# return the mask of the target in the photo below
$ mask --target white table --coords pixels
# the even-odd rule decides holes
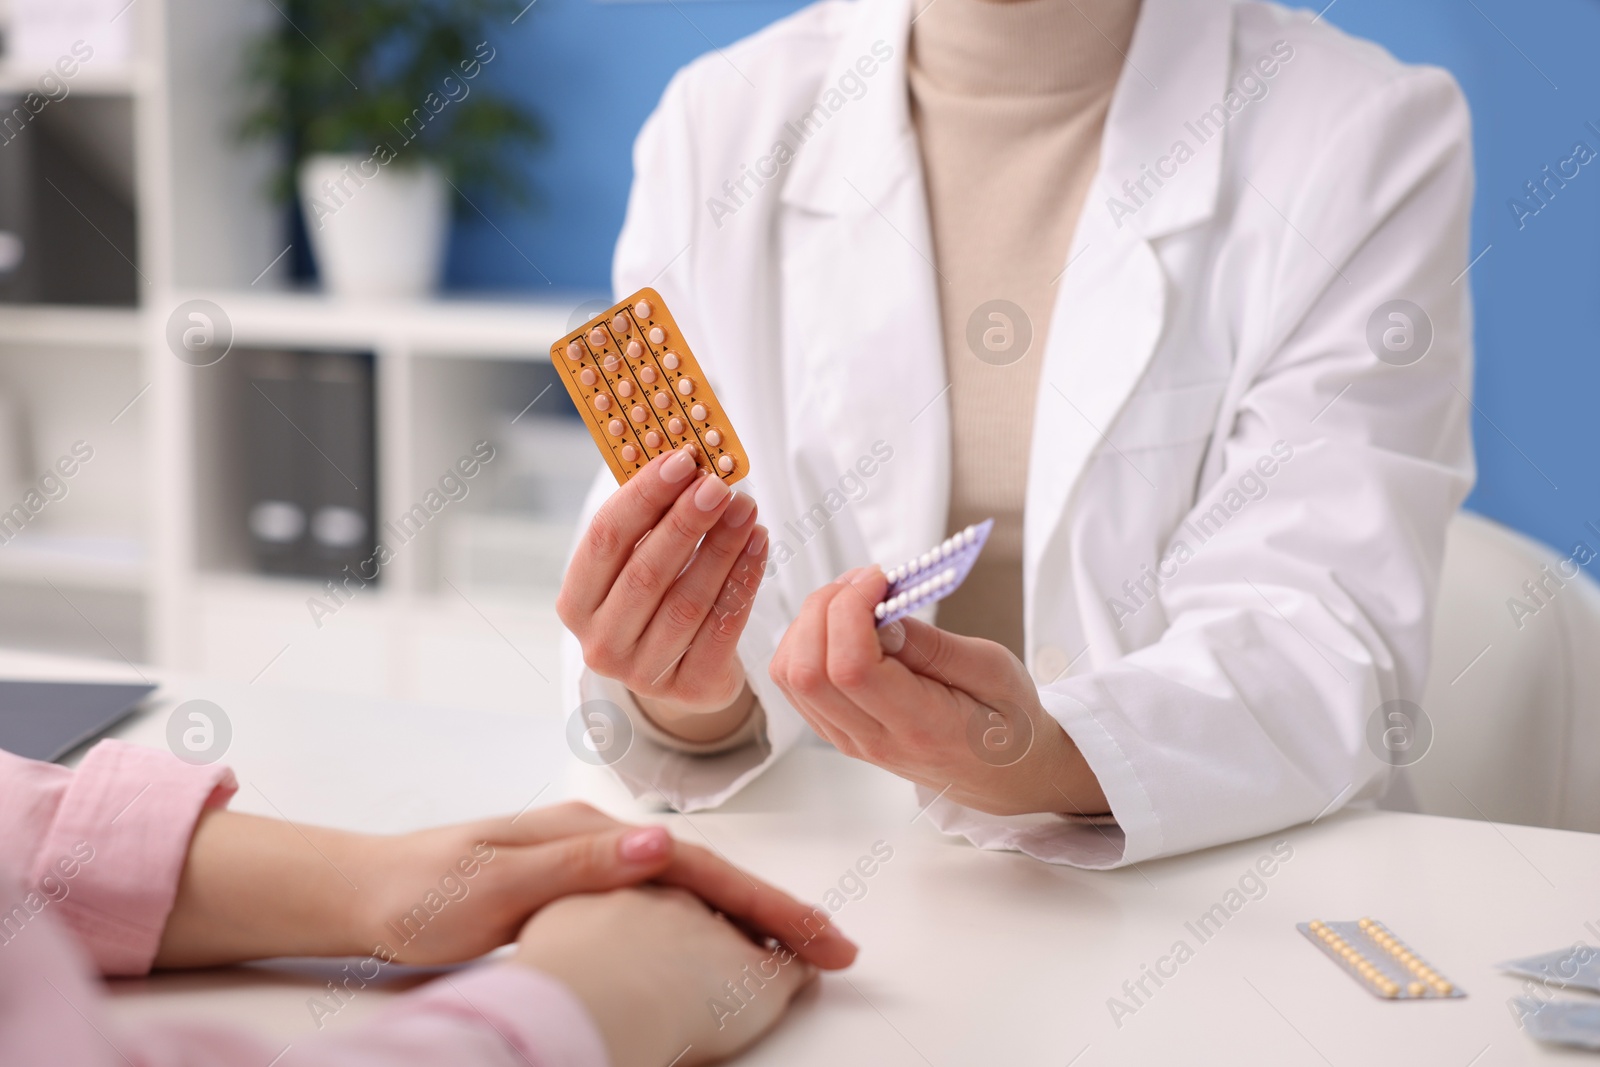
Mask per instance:
[[[1103,874],[1043,865],[1014,854],[984,853],[938,834],[918,813],[911,788],[894,777],[821,748],[803,748],[722,810],[685,817],[639,808],[601,771],[580,765],[565,748],[562,716],[550,709],[513,717],[172,678],[156,706],[117,731],[131,741],[162,746],[168,711],[184,698],[212,699],[230,716],[235,736],[226,758],[243,783],[235,808],[382,832],[520,809],[528,803],[581,795],[626,818],[660,820],[807,899],[816,900],[880,840],[895,852],[837,919],[863,948],[855,968],[820,979],[773,1035],[740,1062],[754,1064],[1054,1067],[1136,1063],[1493,1065],[1577,1055],[1536,1045],[1518,1031],[1505,1003],[1520,985],[1492,968],[1500,960],[1595,938],[1584,923],[1600,924],[1600,836],[1380,812],[1344,813],[1267,838]],[[295,1042],[316,1029],[305,1001],[332,972],[323,964],[277,964],[112,983],[120,1017],[183,1016],[235,1020]],[[1305,941],[1293,925],[1309,918],[1346,919],[1377,916],[1470,994],[1463,1000],[1389,1003],[1370,997]],[[1253,900],[1203,944],[1187,926],[1223,896],[1278,839],[1294,850]],[[1182,938],[1195,953],[1132,1015],[1115,1025],[1107,1001]],[[383,989],[366,989],[328,1026],[346,1026],[419,978],[399,975]],[[530,691],[530,702],[550,707],[554,700]]]

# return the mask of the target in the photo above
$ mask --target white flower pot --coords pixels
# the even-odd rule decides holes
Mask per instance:
[[[373,157],[355,154],[317,154],[304,159],[297,174],[301,205],[324,286],[332,295],[355,298],[414,298],[429,295],[439,286],[449,222],[449,187],[441,170],[433,164],[407,165],[398,160],[380,166]]]

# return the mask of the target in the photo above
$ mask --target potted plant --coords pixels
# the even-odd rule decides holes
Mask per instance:
[[[498,56],[488,37],[519,13],[517,0],[278,0],[284,18],[250,44],[246,68],[255,100],[240,129],[246,139],[269,139],[286,147],[274,191],[284,199],[296,191],[319,271],[329,292],[352,297],[418,297],[435,289],[441,276],[452,201],[490,191],[521,205],[529,199],[513,165],[514,157],[542,142],[542,127],[531,110],[490,90],[485,73]]]

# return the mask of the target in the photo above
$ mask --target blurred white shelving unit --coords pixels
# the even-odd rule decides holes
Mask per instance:
[[[35,466],[46,464],[77,439],[92,443],[96,456],[29,530],[0,547],[0,613],[0,643],[26,643],[250,680],[523,711],[530,691],[554,683],[556,634],[548,578],[501,583],[459,560],[470,547],[539,544],[548,557],[566,539],[573,502],[569,491],[554,513],[496,511],[473,536],[452,536],[450,523],[428,528],[384,569],[382,579],[317,620],[307,601],[327,594],[321,583],[253,574],[240,518],[243,474],[235,415],[221,400],[234,366],[192,367],[167,346],[167,320],[184,301],[203,297],[225,310],[235,348],[295,348],[370,352],[375,366],[379,520],[402,513],[479,439],[490,439],[509,459],[528,453],[526,407],[566,405],[560,389],[538,401],[551,342],[564,333],[583,298],[355,303],[284,290],[285,246],[280,213],[262,194],[273,159],[267,150],[241,147],[233,131],[244,104],[239,75],[244,40],[282,17],[270,0],[140,0],[120,17],[135,20],[133,63],[116,69],[85,66],[71,82],[73,93],[120,102],[126,110],[137,221],[138,306],[114,308],[0,304],[0,385],[26,403]],[[581,435],[582,450],[536,444],[579,477],[599,467],[580,425],[555,434]],[[0,61],[0,94],[29,92],[41,73]],[[451,516],[466,522],[480,513],[485,484]]]
[[[450,580],[445,558],[453,524],[478,521],[498,529],[508,523],[549,542],[556,517],[481,515],[471,494],[487,492],[484,484],[471,486],[466,501],[398,550],[375,587],[359,589],[342,601],[318,582],[251,575],[237,518],[243,511],[235,494],[239,457],[229,453],[228,410],[213,400],[224,393],[229,360],[207,368],[189,367],[165,349],[165,322],[152,315],[150,347],[162,361],[157,384],[180,411],[163,446],[178,477],[158,525],[157,629],[162,661],[247,681],[260,676],[315,688],[493,707],[509,712],[528,705],[527,692],[555,680],[557,634],[549,585]],[[319,348],[374,353],[378,436],[378,521],[396,518],[421,498],[480,439],[496,444],[497,454],[485,471],[498,474],[510,460],[506,434],[530,407],[568,403],[559,387],[547,393],[538,373],[578,302],[507,302],[445,299],[423,303],[347,303],[313,295],[193,289],[172,294],[172,306],[197,298],[212,301],[229,317],[235,348]],[[572,422],[587,470],[597,467],[586,431]],[[313,602],[336,608],[331,614],[312,611]],[[564,551],[568,531],[561,527],[555,537]]]

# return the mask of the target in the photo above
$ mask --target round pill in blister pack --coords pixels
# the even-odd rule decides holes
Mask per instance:
[[[905,563],[885,571],[887,586],[883,599],[873,610],[879,627],[918,611],[950,595],[965,580],[982,549],[993,526],[993,520],[987,520],[952,535],[938,545]]]

